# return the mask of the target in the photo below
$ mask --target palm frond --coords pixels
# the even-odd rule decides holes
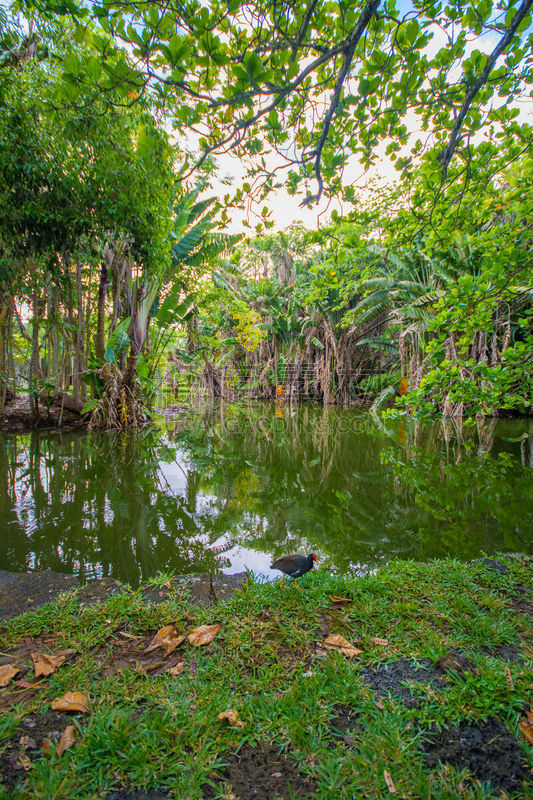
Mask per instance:
[[[381,392],[374,401],[370,409],[372,411],[376,411],[380,409],[390,400],[396,396],[396,390],[394,386],[388,386]]]

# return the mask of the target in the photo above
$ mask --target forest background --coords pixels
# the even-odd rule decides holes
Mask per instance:
[[[93,427],[121,427],[145,421],[154,405],[197,391],[218,398],[253,397],[390,407],[389,413],[467,417],[504,413],[531,414],[533,392],[532,127],[530,123],[532,64],[531,2],[432,2],[262,2],[156,3],[40,0],[0,8],[0,404],[3,409],[24,393],[34,419],[54,402],[83,414]],[[304,208],[332,208],[328,221],[309,229],[297,223],[276,234],[269,197],[297,196]],[[216,167],[228,152],[238,159],[240,179],[222,189]],[[245,236],[232,233],[231,218],[246,206],[259,220]],[[394,179],[378,180],[385,161],[397,171]]]

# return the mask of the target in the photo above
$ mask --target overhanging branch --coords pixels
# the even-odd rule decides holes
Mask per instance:
[[[512,40],[520,24],[533,5],[533,0],[523,0],[505,34],[491,53],[480,76],[466,94],[463,104],[454,124],[448,144],[438,155],[437,159],[443,168],[444,177],[448,166],[454,154],[460,139],[462,126],[471,104],[479,91],[485,84],[499,56],[505,51]]]
[[[336,81],[332,98],[324,122],[321,135],[316,148],[310,155],[314,157],[314,169],[318,187],[317,195],[306,198],[301,205],[307,205],[319,200],[323,191],[323,183],[321,171],[321,162],[322,152],[327,139],[333,118],[339,103],[343,85],[350,68],[357,45],[380,4],[381,0],[371,0],[365,8],[356,26],[345,47],[343,64]]]

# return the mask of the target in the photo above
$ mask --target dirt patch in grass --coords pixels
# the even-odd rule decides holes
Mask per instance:
[[[230,599],[234,593],[245,581],[247,577],[246,573],[237,573],[233,575],[200,573],[192,575],[184,575],[172,577],[164,586],[146,586],[141,589],[141,597],[145,603],[159,604],[175,596],[186,596],[192,605],[209,607]]]
[[[144,652],[149,646],[156,632],[152,630],[135,636],[131,634],[123,637],[119,634],[111,638],[94,652],[96,660],[99,665],[99,673],[101,677],[106,678],[116,675],[125,669],[143,671],[153,674],[161,674],[183,660],[183,649],[179,648],[167,657],[161,647],[148,653]]]
[[[65,727],[73,722],[73,717],[63,712],[49,710],[43,714],[35,713],[27,716],[16,729],[0,754],[0,771],[1,785],[6,788],[13,789],[19,783],[23,781],[26,774],[34,761],[44,755],[42,748],[46,741],[53,746],[57,743]]]
[[[451,649],[443,656],[438,660],[436,665],[438,670],[444,674],[451,673],[455,673],[464,678],[468,674],[479,675],[479,670],[471,659],[463,653]]]
[[[0,713],[8,710],[14,706],[27,701],[40,692],[47,686],[47,679],[43,677],[35,678],[33,665],[30,659],[30,654],[35,652],[49,654],[64,655],[67,663],[72,663],[77,656],[71,650],[58,649],[59,636],[55,634],[43,634],[35,637],[25,637],[18,643],[16,647],[0,655],[0,665],[10,664],[20,669],[15,678],[5,687],[0,689]]]
[[[291,758],[284,754],[274,745],[265,744],[255,748],[246,743],[237,754],[231,754],[226,760],[226,766],[217,772],[218,777],[216,789],[208,785],[204,785],[203,790],[205,800],[222,796],[232,796],[237,800],[247,800],[252,797],[256,800],[272,800],[272,798],[282,798],[286,800],[293,798],[314,798],[316,791],[315,780],[301,772]]]
[[[117,790],[106,796],[106,800],[165,800],[169,797],[168,792],[160,790],[139,791],[123,790]]]
[[[347,746],[352,747],[355,745],[357,736],[363,729],[363,724],[359,719],[359,715],[353,711],[350,707],[339,702],[334,708],[335,714],[329,721],[328,725],[334,738],[343,741]]]
[[[440,761],[459,769],[466,768],[475,779],[492,783],[493,789],[502,789],[511,794],[520,791],[522,782],[526,777],[527,771],[523,754],[513,736],[501,722],[494,718],[481,725],[464,724],[430,732],[424,744],[425,764],[431,768],[436,767]]]
[[[406,684],[411,683],[430,685],[436,688],[443,688],[449,684],[443,677],[441,673],[430,659],[421,659],[418,663],[406,657],[395,661],[383,664],[371,669],[362,669],[359,674],[365,682],[381,696],[389,694],[409,708],[419,707],[421,701],[416,696],[412,688]]]
[[[491,648],[483,648],[483,652],[489,655],[508,662],[520,664],[524,663],[524,658],[519,648],[513,645],[504,644],[497,647]]]
[[[509,599],[508,603],[510,607],[518,613],[533,619],[533,603],[526,600],[519,596],[514,596]]]

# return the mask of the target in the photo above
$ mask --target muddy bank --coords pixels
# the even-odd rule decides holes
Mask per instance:
[[[26,611],[35,609],[57,598],[61,593],[73,589],[78,589],[76,596],[80,606],[102,601],[127,589],[120,581],[108,577],[90,582],[80,588],[79,576],[48,571],[29,573],[17,573],[0,571],[0,620],[8,620]],[[192,605],[210,607],[221,601],[229,599],[233,593],[244,581],[247,573],[240,573],[233,575],[211,575],[207,573],[176,576],[161,587],[149,584],[141,588],[141,596],[146,603],[163,603],[176,588],[186,592]]]
[[[32,411],[28,396],[10,398],[0,414],[0,432],[12,432],[17,433],[35,430],[48,429],[88,429],[91,417],[91,413],[81,414],[84,404],[65,394],[57,394],[51,397],[41,396],[34,413]],[[155,409],[157,413],[169,418],[186,412],[190,407],[183,404],[176,404]]]
[[[90,418],[89,414],[82,415],[81,411],[83,407],[82,403],[65,394],[59,394],[49,397],[41,396],[34,411],[32,411],[28,396],[13,398],[4,406],[0,416],[0,431],[9,432],[19,432],[50,428],[60,428],[64,429],[79,428],[87,428]]]

